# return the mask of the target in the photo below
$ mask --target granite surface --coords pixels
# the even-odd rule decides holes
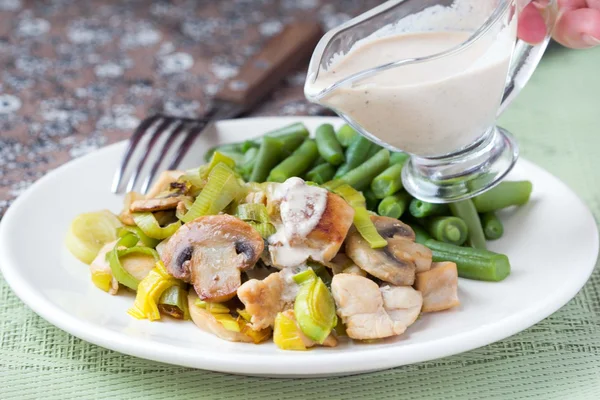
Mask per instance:
[[[268,38],[281,30],[285,23],[300,19],[316,19],[328,29],[381,2],[350,0],[322,1],[317,0],[123,1],[97,1],[52,0],[46,1],[0,0],[0,132],[0,218],[15,197],[51,169],[105,145],[127,138],[142,118],[157,110],[174,115],[196,116],[202,113],[221,82],[235,74],[238,69]],[[319,111],[305,101],[302,91],[306,66],[300,66],[283,83],[277,91],[254,111],[253,115],[304,115]]]

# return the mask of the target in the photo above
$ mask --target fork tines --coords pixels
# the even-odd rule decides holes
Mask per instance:
[[[206,119],[193,119],[174,117],[157,114],[149,117],[142,121],[131,137],[119,167],[115,173],[111,189],[113,193],[118,193],[128,164],[133,154],[144,136],[150,135],[145,148],[126,186],[126,192],[133,190],[140,176],[142,170],[154,147],[163,135],[168,135],[150,168],[148,175],[144,178],[140,192],[145,194],[164,159],[179,136],[185,136],[169,162],[168,169],[174,169],[178,166],[198,135],[206,125]]]

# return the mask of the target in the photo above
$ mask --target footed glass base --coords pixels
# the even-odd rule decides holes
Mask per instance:
[[[442,157],[430,158],[424,158],[413,155],[403,169],[403,183],[406,190],[415,197],[421,200],[433,203],[447,203],[467,199],[483,192],[495,186],[513,167],[518,157],[518,145],[510,133],[500,127],[493,127],[477,142],[471,146],[457,153]]]

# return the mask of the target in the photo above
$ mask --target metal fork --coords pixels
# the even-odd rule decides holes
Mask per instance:
[[[167,165],[168,170],[176,169],[196,139],[209,123],[214,120],[234,118],[243,111],[241,106],[231,103],[216,101],[204,118],[197,119],[177,117],[160,114],[156,114],[144,119],[136,129],[130,139],[120,164],[115,173],[111,187],[112,193],[118,193],[127,167],[132,156],[144,136],[151,135],[137,164],[126,185],[126,193],[134,189],[143,168],[150,154],[159,140],[164,135],[168,135],[141,186],[140,193],[145,194],[174,143],[180,135],[184,137]]]
[[[166,168],[175,170],[194,142],[207,125],[216,120],[236,117],[248,111],[270,92],[299,62],[305,60],[312,52],[322,33],[320,26],[312,22],[297,22],[288,25],[277,35],[270,39],[260,52],[244,64],[237,75],[226,82],[221,90],[217,93],[209,110],[202,118],[196,119],[175,117],[161,114],[152,115],[141,122],[130,139],[121,163],[115,173],[111,187],[112,193],[118,193],[127,167],[134,153],[144,136],[150,135],[145,148],[126,186],[126,191],[130,192],[134,189],[143,168],[157,142],[163,135],[167,136],[157,158],[153,161],[148,175],[144,178],[140,191],[145,194],[166,156],[178,137],[185,135]]]

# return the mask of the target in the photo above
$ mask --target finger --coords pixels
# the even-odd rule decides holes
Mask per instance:
[[[587,0],[587,5],[589,8],[593,8],[599,10],[600,10],[600,0]]]
[[[541,13],[535,6],[534,3],[529,3],[522,11],[519,16],[517,32],[519,38],[529,43],[534,44],[542,42],[545,38],[547,31],[546,25]]]
[[[563,11],[568,11],[588,7],[587,1],[585,0],[558,0],[558,5],[560,10]]]
[[[557,22],[554,32],[554,39],[560,43],[568,47],[582,49],[600,45],[600,10],[589,8],[584,8],[564,12]]]

